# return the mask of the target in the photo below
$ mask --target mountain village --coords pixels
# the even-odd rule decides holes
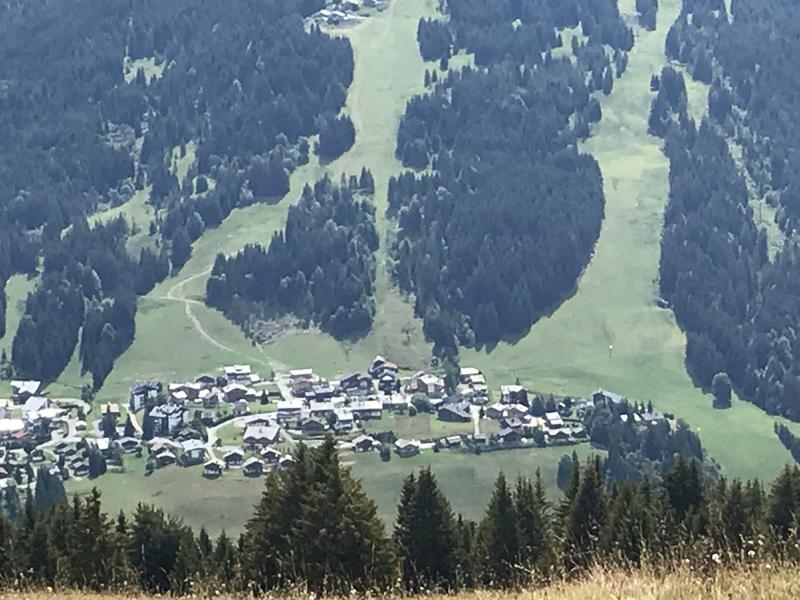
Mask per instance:
[[[167,383],[143,380],[132,385],[127,402],[92,405],[76,399],[48,399],[39,381],[13,381],[11,398],[0,402],[0,488],[32,485],[42,468],[65,479],[98,477],[111,470],[124,471],[126,456],[146,457],[145,475],[157,469],[197,467],[205,478],[217,478],[232,470],[241,470],[245,476],[256,477],[290,463],[294,446],[300,442],[313,446],[327,435],[333,435],[345,453],[379,452],[384,461],[409,458],[427,452],[443,451],[476,453],[589,442],[583,418],[590,406],[603,402],[626,407],[619,416],[643,427],[666,418],[649,407],[637,406],[630,410],[623,396],[599,389],[590,400],[534,395],[517,383],[501,385],[496,400],[479,368],[463,367],[449,386],[443,374],[430,371],[402,376],[396,363],[378,355],[363,373],[348,373],[332,381],[307,368],[275,373],[274,379],[264,379],[247,364],[225,366],[216,374],[201,374],[192,381]],[[399,417],[432,425],[419,437],[402,437],[394,430],[390,419]]]

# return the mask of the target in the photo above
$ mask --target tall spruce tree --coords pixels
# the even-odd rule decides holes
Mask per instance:
[[[213,562],[214,574],[221,582],[229,584],[233,582],[237,573],[238,556],[236,548],[223,530],[218,539],[213,554]]]
[[[502,471],[498,476],[493,493],[490,499],[486,514],[481,525],[481,538],[483,561],[483,571],[484,583],[500,587],[510,587],[515,585],[520,575],[519,564],[519,541],[517,527],[518,521],[513,496]]]
[[[459,561],[459,540],[457,535],[456,524],[450,504],[441,492],[431,471],[427,468],[422,470],[416,480],[411,474],[404,483],[394,536],[394,540],[402,562],[403,582],[407,589],[414,591],[422,589],[453,589],[458,585]]]
[[[247,525],[243,541],[242,576],[261,591],[301,582],[314,592],[321,593],[385,588],[392,582],[395,566],[389,541],[377,516],[377,508],[347,469],[341,466],[332,436],[328,436],[321,447],[309,450],[301,446],[291,467],[267,479],[265,491],[254,515]]]
[[[641,488],[630,482],[623,482],[615,485],[609,504],[608,516],[600,537],[600,546],[604,555],[617,564],[624,566],[636,566],[640,564],[648,544],[648,527],[645,501]]]
[[[770,493],[768,517],[768,523],[774,532],[782,538],[787,538],[792,530],[798,528],[798,521],[800,505],[800,471],[797,467],[791,468],[787,465],[773,483]]]
[[[13,526],[5,517],[1,512],[0,514],[0,573],[4,574],[6,577],[12,573],[13,564],[12,560]]]
[[[522,478],[518,478],[515,490],[515,501],[519,547],[520,563],[530,570],[535,569],[543,572],[551,563],[550,548],[551,542],[549,516],[549,505],[546,499],[539,468],[537,469],[535,482]]]
[[[558,515],[562,521],[568,516],[572,503],[580,485],[581,477],[581,468],[577,453],[573,451],[571,458],[571,468],[569,472],[569,477],[564,488],[564,497],[558,507]]]
[[[51,473],[49,467],[41,466],[37,469],[36,482],[34,496],[34,505],[36,510],[40,512],[45,512],[49,510],[57,504],[65,499],[65,491],[62,480],[59,473]]]
[[[606,519],[607,507],[607,500],[598,458],[588,459],[588,464],[582,474],[578,488],[573,498],[564,523],[564,563],[568,572],[589,568],[595,560],[600,534]]]
[[[663,474],[663,485],[676,518],[678,522],[684,525],[689,533],[696,533],[702,530],[704,498],[703,483],[697,461],[693,460],[688,461],[681,455],[672,467]]]
[[[458,540],[458,559],[459,569],[457,580],[462,587],[471,588],[476,585],[476,573],[477,569],[476,560],[477,527],[475,522],[465,519],[459,514],[456,523],[456,529]]]
[[[138,574],[141,588],[149,592],[165,592],[170,590],[173,569],[180,546],[181,537],[186,528],[180,520],[166,516],[162,510],[148,505],[139,504],[133,516],[128,537],[127,555],[130,564]]]

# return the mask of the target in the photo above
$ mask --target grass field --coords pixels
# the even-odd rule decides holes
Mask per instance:
[[[591,454],[591,448],[585,444],[577,447],[509,450],[476,455],[464,452],[442,451],[438,453],[426,452],[416,457],[402,459],[393,454],[390,462],[382,462],[377,452],[359,455],[352,466],[352,474],[361,481],[368,494],[377,502],[381,516],[387,524],[393,522],[400,495],[402,480],[410,473],[429,466],[435,474],[441,487],[456,511],[471,519],[479,519],[484,512],[498,474],[501,470],[510,478],[515,478],[519,475],[533,477],[537,469],[541,469],[542,479],[549,497],[554,500],[560,498],[560,492],[556,486],[556,472],[559,459],[575,450],[581,458]]]
[[[596,157],[603,173],[606,202],[605,219],[593,259],[579,283],[578,291],[549,318],[544,318],[516,345],[502,344],[491,352],[462,351],[461,365],[480,365],[491,382],[513,381],[517,378],[534,389],[556,393],[584,395],[601,386],[643,401],[649,401],[662,410],[675,412],[701,433],[703,443],[730,476],[771,478],[790,457],[772,431],[774,419],[750,404],[735,399],[732,410],[713,411],[711,398],[694,387],[685,370],[685,337],[676,324],[672,312],[656,307],[660,237],[668,191],[668,162],[661,150],[661,141],[647,134],[647,121],[651,100],[648,80],[665,64],[664,43],[667,30],[680,11],[680,0],[660,1],[657,32],[639,32],[624,76],[616,81],[612,95],[601,99],[604,117],[582,149]],[[627,12],[633,11],[633,0],[623,0],[620,7]]]
[[[248,479],[238,471],[230,471],[217,480],[208,480],[202,477],[202,466],[186,468],[172,466],[158,470],[148,477],[144,476],[145,459],[126,458],[126,472],[121,474],[109,473],[95,480],[70,481],[67,485],[68,493],[87,493],[95,486],[102,493],[104,509],[112,515],[121,510],[132,513],[139,502],[154,504],[171,514],[183,517],[187,523],[196,528],[204,526],[212,533],[217,534],[223,530],[234,533],[240,532],[261,493],[264,479]]]
[[[121,510],[131,513],[139,502],[150,503],[160,507],[170,514],[178,515],[195,528],[206,527],[212,535],[224,530],[238,535],[263,490],[264,478],[248,479],[235,469],[216,480],[203,479],[201,466],[186,468],[173,466],[158,470],[148,477],[144,476],[145,459],[125,458],[126,472],[121,474],[109,473],[95,480],[73,480],[67,483],[67,493],[86,494],[95,486],[102,493],[104,509],[111,515]],[[555,486],[555,476],[558,459],[564,454],[571,452],[572,447],[506,451],[477,455],[447,451],[437,453],[429,452],[410,459],[401,459],[394,455],[388,463],[381,462],[377,452],[359,455],[343,454],[343,461],[351,463],[353,475],[361,480],[368,494],[377,502],[380,515],[388,525],[393,523],[403,477],[427,465],[432,468],[455,510],[470,518],[481,518],[500,468],[511,478],[519,474],[532,477],[539,467],[551,498],[557,499],[560,493]],[[581,458],[591,453],[587,444],[575,447]]]
[[[5,335],[0,338],[0,351],[5,353],[10,361],[13,342],[20,321],[24,313],[26,299],[29,293],[34,290],[39,281],[39,277],[29,279],[26,275],[13,275],[6,283],[5,290],[7,305],[5,319]],[[10,394],[10,383],[6,381],[0,381],[0,398],[8,398]]]
[[[8,280],[5,287],[5,291],[7,303],[6,316],[6,333],[0,340],[0,349],[6,352],[9,357],[10,357],[14,336],[24,313],[26,299],[29,293],[33,291],[38,284],[39,277],[29,278],[24,275],[13,275]]]
[[[221,427],[217,431],[217,435],[221,445],[223,446],[234,445],[241,445],[244,432],[244,426],[231,422]]]

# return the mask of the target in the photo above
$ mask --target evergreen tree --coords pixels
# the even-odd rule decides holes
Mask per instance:
[[[313,451],[313,463],[309,494],[301,500],[302,514],[294,528],[305,547],[301,572],[305,573],[305,583],[313,591],[379,589],[390,584],[394,569],[390,547],[377,513],[377,509],[348,471],[340,466],[333,437],[329,435],[321,446]]]
[[[731,404],[732,386],[731,381],[727,374],[722,372],[717,374],[713,377],[712,384],[712,391],[714,398],[714,406],[717,408],[730,408]]]
[[[722,546],[734,550],[741,549],[748,526],[748,518],[743,489],[740,481],[734,479],[721,499],[719,514],[715,516],[714,521],[717,525],[717,539]]]
[[[181,522],[165,516],[162,510],[139,503],[133,517],[128,538],[128,560],[138,575],[141,588],[149,592],[168,592],[173,579],[172,572],[181,543],[181,537],[185,528]]]
[[[518,566],[520,555],[519,540],[517,528],[518,520],[513,496],[502,471],[496,481],[494,490],[489,502],[486,514],[481,525],[481,543],[483,547],[484,559],[484,583],[502,587],[515,585],[519,576]]]
[[[31,544],[34,529],[37,521],[33,498],[29,489],[25,497],[24,505],[16,524],[16,529],[13,543],[14,555],[14,562],[17,572],[22,573],[31,569],[31,552],[33,548]]]
[[[800,470],[786,466],[773,483],[770,493],[768,515],[768,523],[774,532],[782,538],[787,538],[791,531],[798,527],[798,515],[800,515]]]
[[[28,545],[25,565],[27,572],[27,578],[35,585],[37,584],[42,585],[53,579],[53,566],[50,554],[47,523],[43,520],[37,519],[33,527],[27,540]]]
[[[689,516],[699,510],[703,502],[703,486],[696,461],[687,462],[682,455],[675,463],[663,476],[663,484],[671,506],[679,522],[685,522]]]
[[[177,535],[178,543],[174,561],[171,568],[169,589],[172,594],[180,596],[186,596],[192,588],[192,583],[203,574],[203,567],[202,558],[196,540],[190,529],[186,528],[181,528]]]
[[[564,498],[558,508],[559,517],[563,520],[565,520],[571,509],[573,501],[579,489],[581,481],[581,471],[580,462],[578,458],[577,453],[573,451],[571,458],[571,467],[567,470],[565,466],[563,471],[568,472],[569,479],[563,488],[564,494]],[[561,471],[561,464],[558,469]]]
[[[600,471],[599,458],[589,459],[585,469],[581,475],[578,487],[571,501],[564,524],[564,562],[568,572],[575,570],[583,570],[591,567],[595,559],[600,535],[607,516],[607,500],[603,485],[603,479]]]
[[[211,574],[212,570],[211,566],[213,561],[213,553],[214,549],[213,544],[204,526],[200,530],[197,536],[196,544],[199,557],[199,566],[198,570],[202,575],[207,576]]]
[[[221,582],[228,583],[233,582],[237,572],[237,568],[238,560],[237,551],[230,539],[223,530],[218,539],[214,549],[213,558],[214,573]]]
[[[537,470],[534,482],[523,478],[518,479],[515,490],[515,501],[520,554],[520,562],[530,570],[535,568],[542,572],[549,567],[552,559],[551,544],[551,536],[549,518],[549,504],[546,499],[539,468]]]
[[[640,488],[628,481],[616,484],[609,502],[608,516],[600,536],[600,547],[603,553],[613,561],[622,566],[638,566],[641,562],[647,549],[649,530],[645,501]]]
[[[243,541],[242,562],[242,575],[262,591],[295,582],[302,582],[313,592],[377,589],[390,585],[394,572],[391,549],[373,503],[346,469],[340,465],[333,438],[329,435],[320,447],[310,450],[300,447],[290,468],[267,478],[265,490],[255,514],[247,524]]]
[[[439,489],[434,477],[429,468],[421,470],[417,479],[412,474],[404,482],[394,535],[394,539],[402,562],[403,580],[407,589],[414,591],[421,589],[451,589],[458,585],[459,559],[458,553],[459,541],[457,537],[456,523],[449,503]]]
[[[12,525],[1,512],[0,514],[0,572],[7,577],[12,574],[13,562],[12,546],[13,540],[13,529]]]
[[[0,512],[11,524],[16,524],[22,512],[22,504],[15,486],[9,486],[0,491]]]
[[[64,500],[66,495],[62,480],[59,473],[51,473],[49,468],[41,465],[36,472],[36,483],[34,495],[34,503],[35,509],[39,512],[46,512],[60,502]]]

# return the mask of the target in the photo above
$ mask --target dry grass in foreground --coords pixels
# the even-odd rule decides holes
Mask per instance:
[[[722,570],[709,577],[703,577],[689,569],[681,570],[659,575],[642,572],[624,573],[598,571],[583,581],[559,584],[544,588],[513,592],[491,591],[477,591],[448,596],[427,596],[427,600],[536,600],[540,599],[557,600],[632,599],[687,600],[691,599],[714,600],[730,599],[743,600],[795,600],[800,597],[800,572],[795,568],[770,568],[767,564],[751,569]],[[147,600],[151,597],[139,594],[107,594],[60,590],[56,591],[20,592],[0,592],[0,600]],[[274,600],[313,600],[313,595],[296,593],[268,596]],[[219,600],[235,600],[246,596],[212,595]],[[400,600],[401,596],[387,596],[385,600]],[[199,593],[191,597],[201,598],[206,595]]]

